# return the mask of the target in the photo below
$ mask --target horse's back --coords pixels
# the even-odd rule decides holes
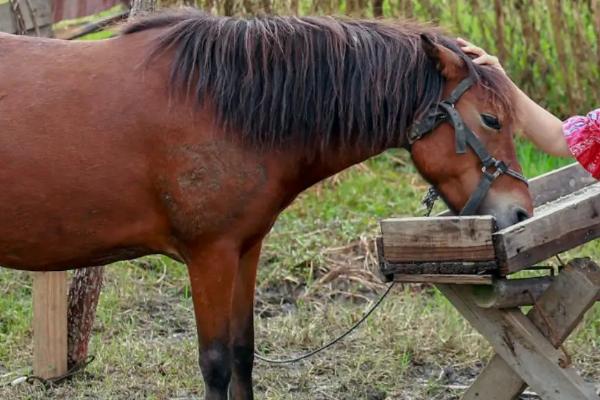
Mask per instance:
[[[141,84],[141,73],[133,64],[142,64],[144,51],[127,45],[127,51],[114,40],[91,43],[20,37],[0,33],[0,130],[0,188],[0,265],[29,266],[71,263],[94,264],[166,249],[165,237],[159,234],[165,223],[149,176],[151,158],[156,157],[152,134],[144,135],[143,123],[151,123],[152,117],[165,107],[166,100],[152,91],[160,91],[164,84],[156,79],[148,80],[146,86]],[[139,103],[146,96],[145,104]]]
[[[0,35],[0,160],[0,265],[31,269],[60,268],[96,264],[158,252],[179,256],[187,243],[206,243],[223,239],[240,242],[265,234],[279,211],[293,197],[276,182],[283,173],[278,162],[266,162],[266,156],[234,140],[227,139],[215,123],[215,114],[208,105],[201,107],[169,93],[169,71],[172,59],[168,54],[146,64],[148,52],[158,33],[149,31],[97,42],[71,42]]]

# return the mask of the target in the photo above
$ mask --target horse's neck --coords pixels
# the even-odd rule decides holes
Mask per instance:
[[[316,183],[336,174],[341,171],[377,155],[386,150],[386,148],[376,149],[345,149],[337,148],[335,149],[326,149],[320,152],[316,155],[305,155],[298,157],[287,157],[286,167],[288,170],[288,175],[300,192]]]

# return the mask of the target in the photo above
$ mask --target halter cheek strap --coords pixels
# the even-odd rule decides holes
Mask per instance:
[[[510,169],[506,163],[491,156],[478,138],[464,122],[455,105],[463,94],[474,84],[473,78],[468,77],[459,83],[446,99],[432,106],[429,112],[419,121],[415,123],[409,133],[408,138],[409,146],[445,122],[451,124],[455,131],[455,150],[457,154],[466,154],[468,145],[480,159],[482,166],[482,177],[477,188],[472,194],[463,208],[459,215],[472,215],[477,212],[494,181],[504,173],[527,184],[527,179],[515,170]],[[439,193],[432,187],[425,198],[424,203],[428,209],[428,216],[433,207],[435,200],[439,197]]]

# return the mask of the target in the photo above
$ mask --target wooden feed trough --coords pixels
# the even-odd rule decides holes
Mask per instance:
[[[381,273],[389,280],[404,282],[427,282],[435,284],[457,309],[492,345],[496,354],[473,385],[464,394],[463,399],[508,400],[516,398],[528,385],[543,398],[553,400],[600,399],[591,386],[585,383],[572,366],[568,355],[561,345],[581,320],[584,314],[600,297],[600,267],[590,259],[577,259],[570,262],[556,275],[519,279],[508,279],[507,275],[532,267],[537,263],[592,240],[600,236],[600,185],[577,165],[571,165],[531,180],[530,185],[536,211],[532,218],[497,232],[492,217],[457,217],[446,215],[429,218],[386,219],[381,222],[382,236],[378,241]],[[518,307],[534,305],[526,315]]]

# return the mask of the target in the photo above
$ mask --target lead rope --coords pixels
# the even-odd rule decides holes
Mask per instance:
[[[96,356],[90,355],[83,361],[79,363],[73,367],[64,374],[54,378],[46,379],[38,376],[32,375],[22,376],[12,380],[12,381],[0,384],[0,388],[12,386],[15,386],[23,382],[26,382],[30,384],[37,382],[41,383],[44,387],[46,389],[50,388],[61,383],[71,377],[84,370],[88,365],[94,361],[95,357]]]
[[[269,358],[255,351],[254,353],[256,358],[262,361],[273,364],[285,364],[294,363],[308,358],[325,350],[339,342],[358,328],[379,306],[387,296],[396,283],[395,281],[392,281],[385,291],[373,305],[354,325],[341,335],[322,346],[318,348],[296,357],[285,359],[275,359]]]

